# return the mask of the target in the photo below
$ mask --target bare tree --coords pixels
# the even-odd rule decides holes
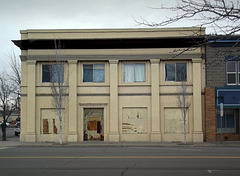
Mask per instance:
[[[56,54],[55,63],[54,61],[50,66],[51,84],[52,95],[53,105],[55,108],[57,115],[59,119],[59,126],[60,140],[60,144],[62,144],[62,124],[64,112],[66,106],[68,89],[68,74],[64,74],[64,66],[66,62],[65,61],[62,57],[60,51],[61,51],[61,47],[60,42],[58,43],[55,39],[55,44]]]
[[[155,7],[152,9],[172,11],[173,16],[165,17],[168,19],[158,22],[151,22],[151,23],[144,19],[137,21],[139,24],[143,24],[148,26],[155,27],[166,26],[175,23],[179,21],[188,20],[193,20],[198,22],[198,27],[211,27],[214,33],[218,34],[220,33],[226,35],[231,35],[236,33],[240,31],[240,0],[200,0],[202,1],[196,0],[176,0],[175,6],[169,7],[163,6],[159,7]]]
[[[21,65],[20,58],[16,56],[15,52],[13,50],[13,52],[9,54],[9,64],[11,68],[10,73],[8,73],[8,77],[10,81],[11,79],[12,84],[14,84],[16,88],[15,92],[16,96],[16,109],[18,112],[18,118],[20,113],[21,107],[21,87],[20,89],[21,83]]]
[[[2,73],[0,76],[0,106],[3,118],[2,130],[3,132],[3,139],[1,140],[6,140],[6,123],[8,119],[15,110],[16,110],[17,106],[17,100],[15,92],[17,88],[16,85],[11,83],[7,77],[6,74]]]
[[[21,83],[21,67],[20,58],[16,56],[16,55],[13,51],[10,55],[9,53],[9,60],[10,58],[9,64],[11,67],[11,71],[8,75],[9,78],[20,87]]]
[[[181,85],[179,87],[179,91],[177,97],[178,108],[179,106],[181,109],[183,121],[184,135],[184,144],[186,144],[186,127],[187,113],[189,109],[190,105],[190,102],[188,100],[188,87],[186,83],[187,82],[181,82]]]

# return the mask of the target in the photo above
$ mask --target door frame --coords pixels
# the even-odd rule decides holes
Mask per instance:
[[[107,120],[108,114],[108,104],[106,103],[79,103],[80,109],[79,107],[80,114],[79,112],[80,116],[78,123],[78,141],[84,141],[84,109],[99,109],[103,109],[103,118],[104,128],[102,129],[104,133],[104,141],[108,141],[108,134],[107,132],[109,128],[109,121]]]

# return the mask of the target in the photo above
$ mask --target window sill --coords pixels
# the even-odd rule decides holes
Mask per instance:
[[[122,83],[117,86],[122,87],[123,87],[130,86],[128,87],[135,86],[151,86],[151,84],[144,82],[136,82],[128,83],[130,82],[126,83]]]
[[[181,83],[184,83],[184,85],[189,86],[193,86],[193,84],[188,82],[181,82],[169,81],[163,81],[165,82],[161,82],[160,85],[161,86],[179,86],[183,84]]]
[[[107,83],[98,83],[92,82],[88,82],[86,83],[82,83],[77,86],[78,87],[109,87],[111,86]]]

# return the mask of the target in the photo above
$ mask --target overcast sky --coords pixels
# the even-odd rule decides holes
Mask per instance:
[[[143,28],[147,26],[138,26],[133,18],[140,20],[142,18],[146,19],[150,22],[155,22],[163,20],[168,14],[159,10],[155,10],[148,7],[158,7],[162,5],[169,6],[174,5],[175,0],[0,0],[0,64],[0,73],[4,68],[9,70],[8,61],[8,54],[14,51],[19,56],[20,51],[10,40],[20,40],[20,30],[29,29],[68,29],[115,28]],[[187,23],[174,24],[180,27],[194,25]]]

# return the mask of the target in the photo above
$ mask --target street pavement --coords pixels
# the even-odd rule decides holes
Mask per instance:
[[[208,175],[223,176],[227,175],[236,176],[240,176],[240,141],[228,141],[212,143],[207,142],[199,143],[189,143],[185,144],[178,142],[115,142],[91,141],[72,143],[65,143],[61,145],[58,143],[41,142],[33,143],[23,143],[19,142],[19,137],[14,135],[14,128],[8,128],[7,135],[7,141],[0,141],[0,176],[50,176],[54,175],[63,176],[77,176],[81,175],[88,176],[116,176],[147,176],[157,176],[161,175],[165,176],[197,176]]]
[[[7,130],[7,141],[3,141],[1,140],[2,134],[0,130],[0,147],[106,147],[104,146],[111,147],[239,147],[240,149],[240,141],[228,141],[209,143],[211,142],[190,143],[184,144],[181,142],[113,142],[93,141],[88,141],[73,143],[65,143],[61,145],[59,143],[45,142],[27,143],[23,143],[19,141],[19,136],[15,136],[13,127],[8,127]]]
[[[189,145],[185,146],[180,145],[164,146],[141,146],[128,145],[129,147],[123,147],[119,142],[119,146],[115,145],[114,147],[105,145],[100,147],[89,144],[90,147],[79,147],[81,143],[78,145],[72,146],[71,144],[63,145],[68,147],[58,147],[60,145],[50,144],[51,147],[32,146],[14,147],[0,147],[0,175],[3,176],[50,176],[54,175],[63,176],[77,176],[81,175],[86,176],[137,176],[199,176],[211,175],[218,176],[224,176],[228,175],[233,176],[240,176],[240,147],[198,147],[195,145]]]
[[[181,142],[113,142],[93,141],[88,141],[73,143],[63,143],[61,146],[59,143],[45,142],[27,143],[23,143],[19,141],[19,136],[15,136],[13,135],[9,137],[8,136],[7,141],[4,141],[0,140],[0,147],[106,147],[104,146],[113,147],[235,147],[240,148],[240,141],[223,141],[222,143],[218,142],[210,143],[210,142],[190,143],[185,144]]]

